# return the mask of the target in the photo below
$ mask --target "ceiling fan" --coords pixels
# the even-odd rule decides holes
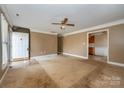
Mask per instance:
[[[65,26],[76,26],[73,24],[68,23],[68,18],[64,18],[64,20],[59,23],[51,23],[54,25],[60,25],[61,30],[62,29],[65,29]]]

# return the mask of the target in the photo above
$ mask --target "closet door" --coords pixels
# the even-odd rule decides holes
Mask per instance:
[[[3,15],[2,13],[1,16],[1,25],[2,39],[2,68],[3,70],[6,66],[8,62],[8,24],[4,16]]]

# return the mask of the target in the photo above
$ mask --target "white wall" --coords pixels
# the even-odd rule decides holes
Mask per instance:
[[[107,48],[105,47],[95,47],[95,55],[103,56],[107,56]]]
[[[103,56],[107,56],[107,32],[103,33],[105,34],[97,35],[95,35],[95,55]]]

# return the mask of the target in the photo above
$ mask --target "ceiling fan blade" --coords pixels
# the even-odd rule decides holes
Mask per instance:
[[[65,24],[68,26],[76,26],[73,24]]]
[[[51,23],[54,25],[63,25],[60,23]]]

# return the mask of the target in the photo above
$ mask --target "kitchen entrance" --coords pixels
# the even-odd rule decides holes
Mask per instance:
[[[103,62],[107,62],[108,52],[108,37],[107,33],[108,35],[107,31],[101,31],[99,32],[92,32],[88,34],[88,58],[92,60],[102,61]]]

